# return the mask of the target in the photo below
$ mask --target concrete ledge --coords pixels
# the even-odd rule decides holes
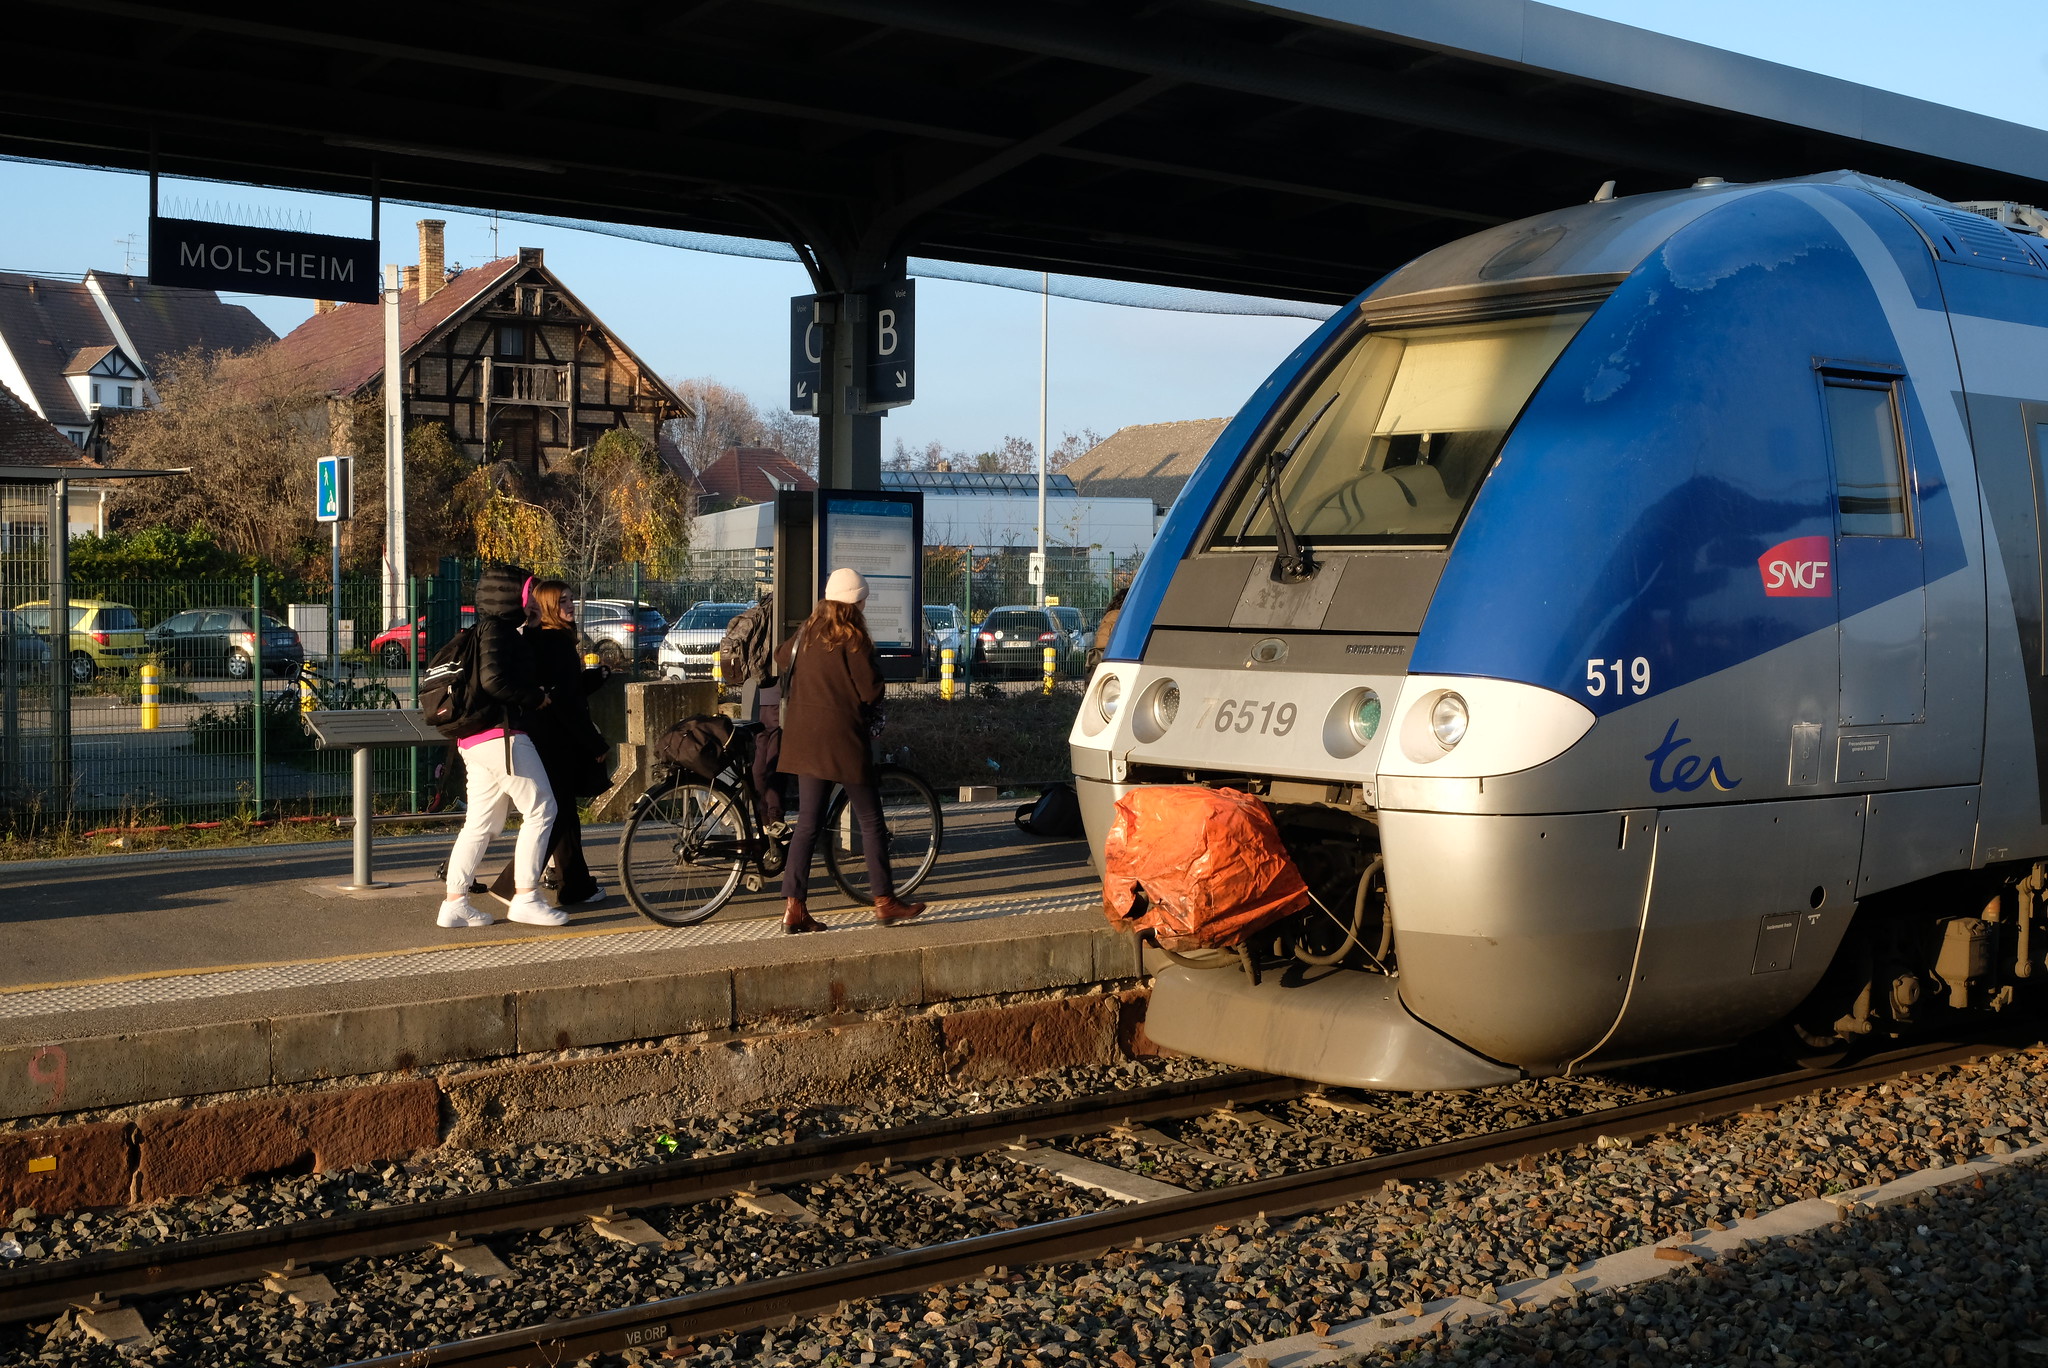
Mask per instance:
[[[409,1000],[42,1041],[0,1046],[0,1120],[96,1112],[141,1104],[410,1071],[521,1055],[722,1032],[853,1014],[924,1010],[944,1004],[1128,983],[1139,976],[1135,942],[1104,925],[1056,926],[1031,918],[939,927],[845,931],[791,940],[824,944],[751,943],[736,948],[731,966],[710,969],[698,957],[677,955],[677,972],[607,977],[625,966],[595,961],[572,967],[582,980],[477,994],[474,979],[451,974],[411,989],[404,980],[384,980],[379,990],[420,993]]]
[[[280,1171],[327,1171],[431,1148],[439,1142],[440,1089],[429,1079],[396,1084],[154,1113],[136,1123],[135,1197],[142,1200],[204,1192],[215,1182]]]

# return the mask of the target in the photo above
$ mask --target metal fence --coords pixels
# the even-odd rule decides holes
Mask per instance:
[[[229,819],[278,820],[342,812],[351,802],[348,756],[315,750],[297,716],[302,707],[377,707],[416,703],[419,672],[467,620],[479,566],[444,560],[436,575],[412,582],[403,612],[386,612],[375,578],[345,578],[337,596],[328,583],[252,578],[96,581],[68,575],[54,581],[47,533],[51,505],[43,490],[0,485],[0,687],[0,830],[149,826]],[[578,586],[587,645],[630,676],[652,676],[663,629],[696,602],[751,602],[757,590],[752,573],[693,579],[655,580],[630,566],[591,576]],[[1024,547],[931,548],[926,552],[925,595],[930,603],[953,603],[977,622],[990,608],[1033,601]],[[1094,621],[1136,563],[1094,552],[1053,550],[1045,589]],[[434,807],[438,751],[379,751],[374,795],[380,812],[415,812]],[[155,698],[144,696],[144,666],[160,672]],[[608,622],[598,615],[606,602],[626,609]]]

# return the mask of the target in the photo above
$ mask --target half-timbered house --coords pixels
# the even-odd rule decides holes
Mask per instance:
[[[421,262],[406,271],[399,313],[407,424],[441,422],[458,447],[479,463],[507,460],[529,470],[541,471],[614,428],[631,428],[685,477],[689,474],[663,431],[669,420],[691,414],[685,402],[548,269],[538,247],[451,274],[444,267],[443,223],[420,222]],[[383,306],[320,302],[314,315],[278,343],[279,354],[330,399],[331,438],[335,451],[375,450],[378,435],[353,433],[352,421],[382,421],[362,400],[382,391],[384,362]]]

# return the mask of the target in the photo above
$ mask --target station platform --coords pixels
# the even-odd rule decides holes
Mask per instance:
[[[434,873],[454,834],[380,839],[377,875],[395,886],[372,893],[343,893],[351,858],[345,842],[0,865],[0,1122],[98,1118],[153,1102],[247,1096],[334,1080],[377,1081],[487,1062],[531,1062],[628,1042],[730,1040],[786,1025],[918,1012],[1131,981],[1140,973],[1134,944],[1105,925],[1084,841],[1047,841],[1016,830],[1012,803],[950,805],[940,865],[914,895],[931,905],[917,922],[886,928],[839,895],[817,865],[811,907],[829,933],[782,935],[780,894],[743,895],[699,926],[665,929],[635,914],[612,875],[617,828],[591,827],[585,847],[610,896],[555,929],[500,922],[489,928],[443,930],[433,923],[441,885]],[[510,834],[493,845],[485,877],[510,853]]]

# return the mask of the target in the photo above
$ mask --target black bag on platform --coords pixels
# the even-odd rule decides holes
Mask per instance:
[[[1078,798],[1072,786],[1063,782],[1047,786],[1035,801],[1021,805],[1016,811],[1014,820],[1019,828],[1031,834],[1057,839],[1076,839],[1085,835]]]

